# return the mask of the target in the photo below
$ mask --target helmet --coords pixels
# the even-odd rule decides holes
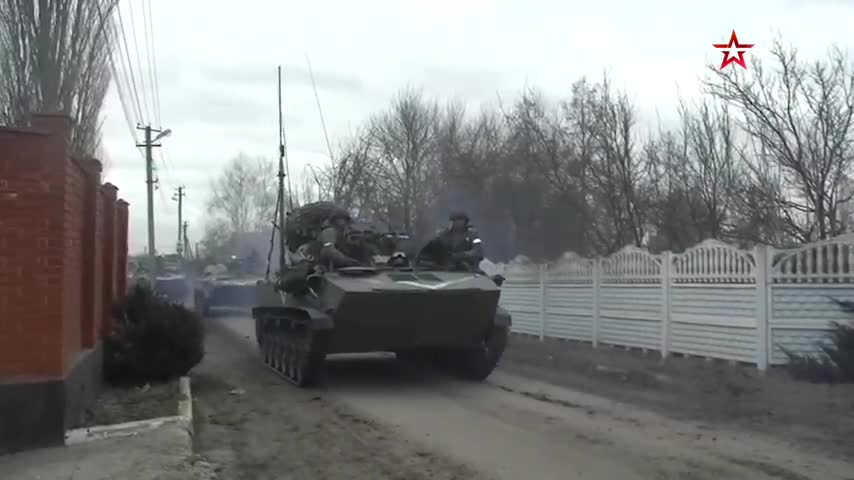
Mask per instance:
[[[351,217],[349,213],[346,209],[342,208],[336,208],[329,216],[328,218],[330,222],[340,219],[351,221]]]
[[[456,211],[451,211],[449,215],[449,220],[451,221],[460,220],[464,220],[468,221],[470,220],[467,214],[463,211],[459,210],[454,210]]]

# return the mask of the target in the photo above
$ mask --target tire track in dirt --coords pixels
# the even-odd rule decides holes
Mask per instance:
[[[328,400],[324,392],[296,389],[262,366],[254,343],[224,327],[229,318],[209,318],[205,360],[193,372],[196,463],[212,473],[205,478],[232,479],[317,479],[365,480],[384,479],[406,480],[437,479],[487,479],[474,470],[398,437],[376,421],[356,414],[343,405]]]
[[[714,479],[849,479],[852,466],[843,462],[793,450],[786,445],[753,433],[718,429],[699,424],[671,419],[626,404],[496,371],[486,384],[473,384],[414,369],[387,358],[379,357],[357,361],[340,359],[328,361],[329,379],[320,391],[333,402],[371,421],[390,435],[411,440],[421,450],[438,453],[489,477],[503,479],[667,479],[671,478]],[[231,318],[220,322],[248,345],[254,346],[252,319]]]

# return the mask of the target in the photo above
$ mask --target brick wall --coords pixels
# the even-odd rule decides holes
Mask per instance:
[[[81,292],[82,296],[81,309],[81,347],[86,348],[91,348],[95,346],[99,335],[101,321],[99,316],[102,314],[100,289],[95,287],[100,284],[102,263],[98,253],[100,243],[99,200],[99,189],[102,166],[96,159],[88,159],[80,162],[83,171],[86,184],[84,188],[84,202],[83,219],[85,223],[83,244],[93,246],[82,250]]]
[[[104,202],[99,185],[101,184],[95,184],[93,188],[92,194],[95,200],[95,209],[97,221],[93,222],[95,226],[95,247],[93,253],[94,258],[92,287],[94,295],[93,302],[93,329],[90,333],[93,339],[101,338],[106,316],[109,314],[109,310],[104,310],[103,289],[104,267],[104,257],[102,252],[104,241],[104,224],[103,220]]]
[[[83,265],[84,214],[85,186],[85,174],[75,160],[66,161],[63,224],[64,237],[63,242],[63,275],[62,294],[63,365],[67,366],[70,360],[81,348],[82,310],[84,302],[82,285]]]
[[[127,291],[128,269],[128,225],[129,204],[125,201],[120,199],[117,203],[117,209],[116,224],[118,233],[116,239],[116,296],[123,297]]]
[[[69,153],[68,137],[71,125],[68,117],[57,115],[35,115],[30,130],[0,128],[0,380],[22,376],[63,377],[76,356],[83,350],[95,347],[110,325],[106,317],[116,297],[118,276],[127,267],[118,265],[119,260],[126,262],[127,228],[127,203],[117,200],[117,188],[109,184],[101,185],[99,161],[91,159],[72,159]]]
[[[101,290],[103,315],[109,315],[111,307],[115,298],[115,291],[116,257],[115,252],[117,188],[108,182],[100,187],[103,208],[102,213],[102,239],[100,252],[102,256],[102,267]],[[105,317],[102,316],[101,335],[105,336],[109,334],[110,326]]]

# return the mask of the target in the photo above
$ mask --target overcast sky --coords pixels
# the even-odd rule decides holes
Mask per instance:
[[[130,7],[135,15],[143,74],[134,66],[139,94],[151,96],[144,46],[142,3],[151,1],[162,127],[174,131],[155,158],[161,189],[155,193],[156,241],[158,252],[174,252],[177,235],[177,203],[170,200],[175,186],[186,185],[185,213],[191,241],[201,240],[209,182],[238,151],[277,158],[276,66],[283,65],[283,101],[292,177],[301,176],[306,164],[328,162],[322,129],[306,65],[306,53],[310,57],[326,122],[333,142],[343,139],[372,113],[383,108],[401,86],[420,86],[432,97],[465,99],[472,107],[517,93],[528,83],[553,96],[565,95],[572,82],[585,75],[597,78],[607,69],[616,86],[627,90],[640,109],[643,121],[654,122],[657,110],[665,119],[674,115],[677,91],[687,98],[698,96],[698,79],[708,62],[720,63],[723,57],[711,44],[726,42],[735,28],[740,42],[756,44],[746,57],[765,56],[775,34],[796,45],[804,56],[821,56],[834,42],[854,53],[854,0],[803,0],[701,1],[681,0],[599,0],[592,2],[528,0],[398,0],[274,1],[122,0],[121,12],[130,37]],[[109,95],[105,109],[104,140],[109,159],[106,180],[118,185],[120,195],[130,203],[130,252],[141,252],[146,242],[145,161],[135,147],[115,88]],[[131,58],[136,66],[133,39],[129,37]],[[152,112],[146,118],[158,127]]]

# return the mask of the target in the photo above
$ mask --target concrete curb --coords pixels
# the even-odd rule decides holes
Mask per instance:
[[[65,445],[68,446],[103,439],[136,435],[159,428],[165,425],[178,424],[188,433],[191,439],[194,434],[192,404],[192,396],[189,377],[185,376],[179,379],[179,387],[178,410],[177,415],[122,423],[116,424],[75,429],[67,431],[65,437]]]

